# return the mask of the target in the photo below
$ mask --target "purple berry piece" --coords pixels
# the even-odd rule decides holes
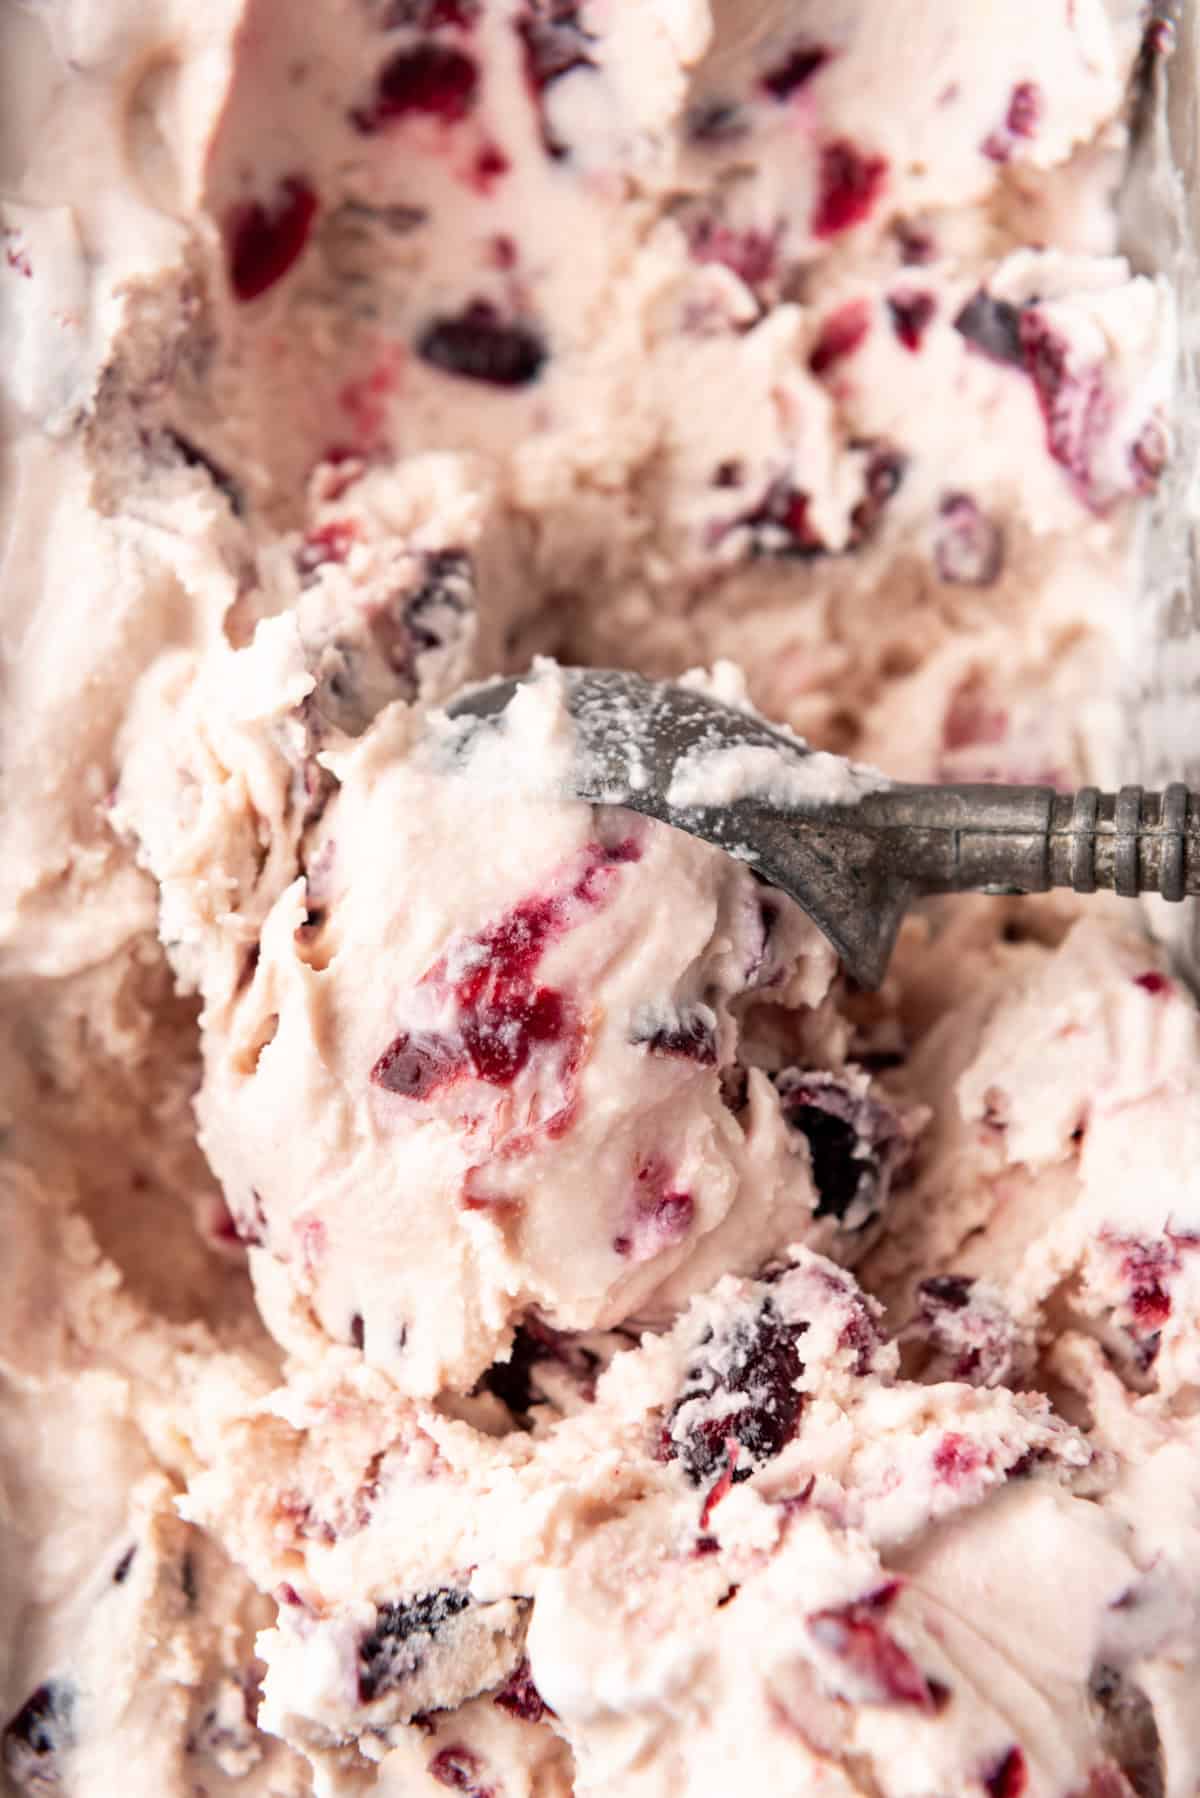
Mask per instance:
[[[478,300],[470,302],[459,314],[437,316],[425,328],[416,342],[416,353],[425,363],[447,374],[493,386],[512,388],[528,385],[537,379],[548,354],[541,336],[528,325],[514,321],[505,321],[490,302]]]
[[[791,1069],[774,1076],[786,1123],[806,1141],[817,1198],[815,1217],[833,1216],[847,1229],[863,1228],[885,1206],[895,1173],[905,1157],[907,1147],[895,1112],[869,1095],[859,1095],[833,1075]]]
[[[400,1685],[421,1667],[425,1652],[449,1621],[466,1610],[471,1601],[466,1590],[443,1587],[408,1599],[377,1606],[375,1626],[361,1639],[358,1651],[358,1689],[360,1701],[366,1704]]]
[[[664,1426],[660,1452],[664,1460],[679,1460],[691,1484],[702,1485],[719,1476],[728,1466],[730,1441],[737,1445],[737,1457],[731,1480],[739,1483],[780,1452],[793,1435],[805,1398],[795,1385],[805,1370],[798,1345],[809,1324],[782,1318],[770,1296],[755,1304],[745,1304],[720,1332],[706,1331],[699,1346],[699,1358],[687,1371],[684,1387]],[[731,1395],[744,1402],[732,1408],[727,1403]]]
[[[51,1791],[65,1785],[65,1760],[75,1742],[74,1719],[76,1696],[75,1687],[60,1678],[40,1684],[6,1726],[0,1739],[0,1759],[6,1772],[17,1787],[36,1793]]]
[[[535,1370],[539,1365],[550,1363],[566,1370],[586,1394],[590,1392],[599,1363],[597,1355],[567,1334],[554,1330],[535,1317],[528,1316],[515,1332],[509,1359],[493,1363],[480,1379],[480,1386],[500,1398],[517,1417],[525,1417],[544,1399],[535,1379]]]
[[[911,352],[919,351],[926,331],[936,311],[936,302],[931,292],[904,290],[887,296],[887,305],[896,337],[904,348]]]
[[[774,100],[784,102],[805,85],[831,60],[833,52],[820,46],[802,45],[792,50],[782,61],[763,76],[761,84],[764,91]]]
[[[1021,309],[1010,302],[993,297],[981,288],[964,305],[954,320],[954,327],[971,345],[995,361],[1018,367],[1025,367],[1025,354],[1021,339]]]

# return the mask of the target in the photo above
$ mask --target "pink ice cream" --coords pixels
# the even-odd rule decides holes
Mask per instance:
[[[10,1256],[0,1332],[0,1775],[14,1794],[339,1798],[459,1791],[471,1798],[727,1798],[731,1788],[881,1798],[1186,1798],[1200,1790],[1200,1358],[1200,1034],[1194,1002],[1129,910],[1110,900],[953,900],[909,919],[882,992],[859,991],[804,913],[711,846],[569,792],[575,738],[556,665],[581,661],[691,679],[893,777],[1071,782],[1120,774],[1115,667],[1139,593],[1139,520],[1171,451],[1172,293],[1121,257],[1115,216],[1134,107],[1171,35],[1134,3],[753,5],[746,0],[230,0],[145,7],[63,0],[0,14],[0,374],[4,704],[0,710],[0,1212]],[[502,725],[465,750],[443,708],[465,683],[543,660]]]

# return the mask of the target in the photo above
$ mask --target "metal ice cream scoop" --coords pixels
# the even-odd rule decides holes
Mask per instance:
[[[1128,898],[1152,892],[1174,902],[1200,890],[1200,796],[1177,782],[1154,794],[1132,785],[1108,795],[1091,786],[1063,795],[1048,787],[989,784],[933,785],[894,783],[811,750],[788,732],[702,692],[621,671],[563,670],[568,706],[577,730],[573,790],[581,800],[626,806],[734,853],[765,881],[790,895],[834,945],[852,977],[869,988],[882,981],[904,911],[921,895],[967,891],[1020,895],[1068,886],[1081,894],[1108,888]],[[447,709],[453,718],[497,721],[528,676],[494,681],[460,695]],[[706,793],[706,771],[735,771],[741,761],[775,770],[732,797]],[[751,758],[729,757],[726,751],[757,751]]]

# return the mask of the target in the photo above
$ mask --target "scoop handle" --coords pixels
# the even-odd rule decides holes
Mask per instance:
[[[1050,788],[994,785],[894,786],[865,796],[855,808],[856,821],[877,835],[880,850],[894,875],[925,893],[969,891],[1032,893],[1063,886],[1084,894],[1105,888],[1128,898],[1152,892],[1173,903],[1200,890],[1200,795],[1174,782],[1158,794],[1130,785],[1110,794],[1089,786],[1067,795]]]

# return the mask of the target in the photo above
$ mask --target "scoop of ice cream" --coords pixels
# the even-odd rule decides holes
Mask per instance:
[[[749,1271],[798,1236],[861,1249],[916,1125],[872,1094],[869,1076],[845,1065],[846,1036],[828,1002],[833,953],[793,904],[763,890],[739,863],[680,833],[568,796],[574,733],[555,671],[524,687],[499,728],[468,737],[455,725],[422,731],[417,713],[393,706],[360,738],[321,753],[331,792],[303,847],[304,878],[282,885],[292,841],[278,803],[258,811],[271,845],[263,866],[228,865],[260,894],[190,962],[206,997],[202,1140],[250,1254],[261,1304],[279,1337],[304,1356],[330,1341],[353,1344],[413,1393],[469,1386],[501,1355],[526,1312],[553,1328],[583,1330],[660,1316],[728,1266]],[[254,808],[238,814],[223,803],[231,842],[257,842]],[[246,931],[257,906],[259,925],[235,964],[229,931]],[[245,656],[260,665],[277,628],[266,624]]]

